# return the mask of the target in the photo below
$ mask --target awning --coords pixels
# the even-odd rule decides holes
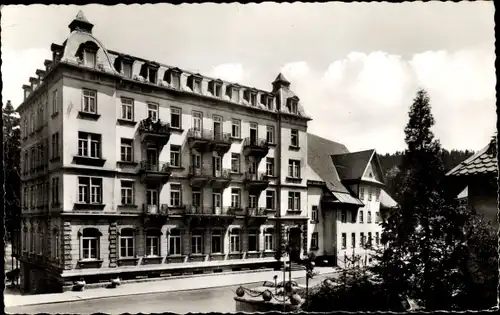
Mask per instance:
[[[388,208],[388,209],[397,207],[398,204],[397,203],[393,198],[382,189],[381,192],[380,198],[380,202],[381,208]]]
[[[361,206],[365,205],[359,199],[352,196],[348,193],[344,193],[332,191],[331,192],[334,198],[325,198],[325,201],[335,203],[344,204],[348,204]]]

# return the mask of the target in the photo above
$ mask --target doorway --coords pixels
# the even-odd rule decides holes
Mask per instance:
[[[301,233],[302,235],[300,228],[294,227],[289,229],[289,238],[290,256],[290,260],[292,261],[296,261],[296,262],[300,261],[301,243]]]
[[[250,123],[250,144],[253,145],[257,145],[257,129],[258,125],[255,123]]]

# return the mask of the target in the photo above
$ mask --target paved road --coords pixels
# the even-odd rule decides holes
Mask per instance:
[[[54,314],[58,313],[89,314],[100,312],[110,314],[135,313],[157,313],[170,312],[182,314],[190,312],[219,312],[223,313],[228,312],[235,312],[235,302],[233,298],[236,290],[240,285],[235,286],[195,290],[146,294],[127,296],[106,298],[60,303],[13,307],[5,309],[6,313],[21,313],[30,314],[43,313]],[[326,276],[326,275],[316,277],[312,280],[313,284],[321,282]],[[305,284],[305,278],[295,280],[300,284]],[[244,285],[249,288],[260,286],[261,284]]]

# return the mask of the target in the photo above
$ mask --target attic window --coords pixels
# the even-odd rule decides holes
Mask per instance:
[[[239,103],[240,100],[239,89],[238,87],[234,85],[231,85],[227,87],[226,94],[230,97],[231,101],[238,103]]]
[[[123,60],[122,65],[123,75],[127,77],[128,78],[132,78],[132,62],[124,61]]]
[[[166,69],[164,76],[164,81],[168,82],[172,87],[176,89],[180,89],[180,80],[181,70],[177,68],[171,68],[167,70]]]
[[[298,112],[298,100],[294,99],[289,99],[288,102],[288,106],[287,106],[290,113],[295,114],[299,113]]]
[[[195,93],[200,93],[201,95],[201,87],[202,77],[199,75],[192,75],[188,77],[188,80],[187,84],[190,89]]]
[[[89,67],[94,68],[96,64],[96,53],[93,51],[88,50],[84,50],[83,55],[84,53],[84,64]]]
[[[261,103],[266,106],[267,109],[269,110],[273,110],[273,103],[274,97],[271,95],[270,95],[265,94],[261,95]]]
[[[148,75],[148,79],[150,83],[156,84],[157,76],[157,69],[151,68],[149,68]]]
[[[222,94],[222,82],[219,80],[214,80],[209,82],[208,87],[209,92],[214,96],[220,98]]]
[[[257,94],[254,92],[249,90],[245,90],[244,95],[244,99],[248,102],[253,106],[257,105],[256,104]]]

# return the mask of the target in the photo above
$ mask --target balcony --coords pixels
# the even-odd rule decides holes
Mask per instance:
[[[194,148],[202,152],[214,151],[219,153],[219,154],[223,155],[229,151],[231,144],[231,135],[228,133],[219,132],[215,132],[212,130],[208,130],[206,129],[200,130],[193,128],[188,130],[187,138],[190,148]]]
[[[153,216],[168,216],[168,205],[166,204],[143,204],[143,213],[144,215]]]
[[[269,184],[269,179],[266,175],[266,174],[262,172],[255,173],[246,172],[245,175],[244,179],[244,183],[247,189],[251,192],[261,192],[267,188]]]
[[[246,216],[247,224],[250,225],[260,225],[266,222],[267,220],[266,208],[248,207],[245,212]]]
[[[258,139],[249,137],[244,139],[243,146],[243,154],[246,156],[253,156],[257,158],[257,159],[261,159],[265,156],[266,156],[269,150],[269,145],[267,140],[265,139]]]
[[[189,220],[190,225],[212,225],[220,223],[225,224],[231,223],[238,213],[238,209],[227,207],[215,207],[199,206],[197,207],[190,205],[186,207],[185,213],[185,217]]]
[[[188,178],[190,179],[190,185],[193,187],[198,188],[202,188],[206,186],[210,181],[211,180],[213,171],[212,168],[204,166],[200,168],[197,168],[193,166],[190,166],[189,170],[189,174]]]
[[[160,120],[153,122],[148,118],[141,121],[138,128],[139,133],[141,137],[141,142],[147,142],[154,143],[161,147],[168,143],[171,134],[170,129],[170,124],[161,122]]]
[[[229,169],[224,169],[218,170],[212,169],[212,176],[211,180],[210,185],[212,188],[221,189],[227,188],[229,185],[232,177],[231,170]]]
[[[156,184],[165,184],[168,180],[171,174],[171,169],[169,163],[150,163],[147,161],[142,161],[141,163],[139,172],[141,176],[141,180],[144,184],[146,182]]]

